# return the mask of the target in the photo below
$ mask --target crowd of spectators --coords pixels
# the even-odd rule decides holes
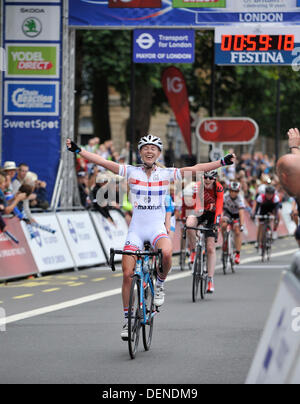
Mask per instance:
[[[266,186],[272,185],[276,190],[282,202],[288,201],[289,197],[285,192],[281,184],[278,176],[276,172],[276,161],[274,155],[263,154],[262,152],[256,152],[252,155],[248,153],[238,156],[236,164],[227,168],[222,169],[220,177],[222,185],[226,189],[231,181],[236,181],[240,182],[242,191],[248,210],[250,211],[256,198],[257,194],[264,193]]]
[[[15,162],[11,161],[7,161],[2,168],[0,166],[0,230],[5,229],[5,223],[1,215],[13,214],[21,220],[25,220],[29,222],[34,222],[31,210],[34,209],[38,209],[47,210],[49,206],[46,195],[46,190],[47,184],[43,181],[41,181],[35,173],[31,172],[28,164],[22,163],[17,167]]]

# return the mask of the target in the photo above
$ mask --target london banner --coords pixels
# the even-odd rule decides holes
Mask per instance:
[[[70,10],[70,25],[84,27],[98,26],[123,27],[127,26],[140,28],[143,27],[198,27],[204,26],[213,27],[235,23],[268,23],[295,24],[300,22],[299,4],[299,0],[249,0],[245,1],[229,0],[162,0],[161,5],[156,8],[145,8],[141,5],[145,0],[141,1],[139,5],[137,0],[114,0],[105,0],[101,1],[95,0],[73,0],[69,2]],[[132,9],[133,4],[137,5]],[[154,5],[154,0],[150,3]]]

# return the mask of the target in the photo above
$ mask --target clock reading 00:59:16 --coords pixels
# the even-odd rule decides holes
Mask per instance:
[[[293,51],[295,47],[295,35],[222,35],[221,51],[269,51],[273,50],[280,51]]]

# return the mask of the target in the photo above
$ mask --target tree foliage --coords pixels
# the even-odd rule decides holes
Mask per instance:
[[[277,81],[280,75],[281,83],[281,118],[283,135],[289,127],[299,125],[300,87],[299,73],[294,72],[290,67],[215,67],[215,113],[219,116],[248,116],[257,121],[263,135],[274,137],[276,130],[276,107]],[[131,40],[131,31],[104,31],[85,31],[80,34],[81,49],[79,56],[81,60],[80,68],[82,69],[80,89],[78,96],[85,95],[93,101],[93,119],[97,134],[103,139],[110,137],[109,107],[108,98],[108,88],[113,87],[120,93],[122,104],[128,106],[130,102]],[[185,76],[189,93],[191,109],[196,112],[201,108],[205,108],[209,112],[211,105],[211,95],[212,61],[214,45],[213,33],[208,31],[197,31],[196,36],[196,50],[195,63],[178,65]],[[163,70],[169,65],[149,64],[136,64],[135,69],[136,95],[136,138],[146,132],[150,125],[151,115],[158,111],[167,111],[168,104],[161,85],[161,77]]]

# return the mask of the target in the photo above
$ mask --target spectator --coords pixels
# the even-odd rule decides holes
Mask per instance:
[[[114,221],[110,214],[110,208],[108,202],[108,186],[110,178],[107,174],[103,173],[99,173],[96,179],[96,183],[91,192],[91,198],[93,205],[93,210],[100,212],[102,216],[110,222],[115,225]]]
[[[12,185],[13,194],[15,195],[19,189],[21,185],[22,185],[29,170],[29,166],[27,164],[23,163],[21,163],[18,168],[17,175],[15,179],[13,180]]]
[[[7,187],[5,193],[8,194],[13,194],[12,180],[14,177],[17,171],[17,168],[15,162],[11,161],[6,161],[8,162],[5,162],[3,170],[5,171],[5,172],[9,177],[9,179],[7,179]]]
[[[20,202],[25,200],[28,196],[24,193],[22,193],[18,192],[16,196],[13,196],[11,193],[9,197],[10,199],[9,204],[5,195],[5,191],[7,182],[7,178],[4,174],[0,173],[0,204],[3,209],[1,209],[1,212],[6,215],[7,215],[11,214]]]
[[[77,174],[78,186],[81,204],[84,208],[86,208],[90,207],[91,203],[89,196],[90,193],[88,185],[88,174],[84,171],[79,171]]]

